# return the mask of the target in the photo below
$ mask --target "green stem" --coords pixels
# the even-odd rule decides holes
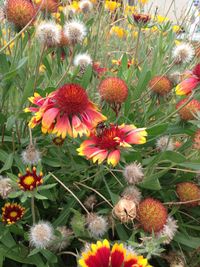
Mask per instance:
[[[34,225],[36,221],[35,210],[35,206],[34,195],[32,195],[31,200],[31,207],[32,219]]]
[[[40,65],[42,61],[42,59],[45,49],[45,47],[47,46],[43,45],[41,53],[39,58],[35,72],[35,77],[33,91],[35,92],[36,87],[37,83],[37,80],[39,72]]]
[[[137,64],[138,50],[140,41],[141,31],[141,27],[139,24],[138,33],[137,40],[135,50],[134,62]]]
[[[101,17],[103,13],[104,7],[104,5],[102,4],[98,19],[97,31],[96,38],[95,48],[94,53],[93,59],[95,62],[96,58],[98,45],[99,37],[100,28],[101,22]]]

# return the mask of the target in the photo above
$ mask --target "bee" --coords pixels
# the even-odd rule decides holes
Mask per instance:
[[[105,129],[106,129],[110,126],[103,121],[101,122],[99,122],[96,127],[95,130],[96,130],[96,134],[98,137],[102,135]]]

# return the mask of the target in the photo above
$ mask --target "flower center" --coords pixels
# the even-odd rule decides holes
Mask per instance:
[[[86,92],[80,85],[76,84],[67,84],[57,90],[57,92],[55,96],[55,102],[58,107],[61,111],[69,116],[70,115],[77,115],[85,111],[87,107],[89,102],[88,97]]]
[[[103,149],[113,150],[116,149],[119,144],[119,141],[117,140],[121,139],[122,135],[122,134],[118,128],[117,126],[111,126],[108,128],[104,129],[100,135],[96,137],[97,139],[97,143],[100,148]]]
[[[29,185],[33,184],[35,179],[34,178],[33,176],[28,176],[24,179],[23,183],[24,181],[24,184]]]
[[[17,217],[18,213],[16,211],[12,211],[11,213],[10,211],[10,217],[14,218]]]

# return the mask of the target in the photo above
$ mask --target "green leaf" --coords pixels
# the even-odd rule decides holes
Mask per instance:
[[[148,136],[150,135],[157,136],[165,132],[168,126],[168,123],[164,123],[166,124],[162,124],[154,126],[153,127],[147,128]]]
[[[140,97],[143,92],[144,90],[145,92],[148,83],[151,77],[151,71],[146,68],[148,67],[144,65],[142,71],[140,71],[140,74],[138,84],[134,91],[133,92],[133,99],[136,100]]]
[[[24,89],[22,97],[20,104],[20,110],[21,108],[28,99],[28,97],[32,96],[33,92],[34,80],[36,79],[33,77],[31,77],[27,82]]]
[[[12,167],[14,155],[13,153],[12,153],[8,155],[8,157],[5,162],[3,167],[1,168],[0,173],[9,169]]]
[[[185,246],[195,249],[196,249],[200,247],[200,238],[194,237],[188,235],[184,235],[183,233],[178,232],[174,238],[175,241],[184,245]]]

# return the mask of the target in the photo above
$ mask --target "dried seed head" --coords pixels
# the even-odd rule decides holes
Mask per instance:
[[[134,186],[129,186],[127,187],[126,187],[122,194],[122,197],[126,199],[129,199],[134,201],[137,206],[141,200],[142,196],[140,191],[139,190],[139,189]]]
[[[134,162],[126,166],[123,172],[124,178],[125,176],[125,180],[130,184],[137,184],[141,182],[142,182],[142,181],[144,177],[143,168],[142,170],[142,165],[140,163]]]
[[[50,246],[53,239],[53,229],[52,225],[48,222],[45,222],[41,221],[31,227],[29,235],[30,244],[35,247],[38,248],[42,248],[40,249],[46,248]]]
[[[175,62],[175,63],[179,64],[183,64],[188,63],[192,60],[195,54],[195,52],[194,48],[191,44],[187,43],[183,43],[179,45],[178,45],[174,48],[172,52],[172,56]]]
[[[86,66],[92,65],[92,59],[89,54],[85,53],[81,54],[79,54],[75,56],[74,60],[74,64],[76,67],[80,67],[80,71],[83,73],[84,73],[86,68],[88,67]]]
[[[61,30],[59,26],[53,21],[43,21],[37,26],[36,31],[36,35],[38,39],[41,43],[42,45],[46,45],[49,47],[55,46],[59,45],[61,38]]]
[[[39,150],[36,149],[34,145],[30,144],[29,144],[26,149],[22,152],[22,160],[24,164],[37,165],[40,160],[41,160],[40,155],[40,154]]]
[[[82,0],[79,2],[79,5],[80,9],[84,12],[82,13],[87,13],[91,11],[93,7],[93,5],[91,1],[87,0]]]
[[[77,20],[73,20],[66,22],[64,26],[64,32],[63,32],[65,36],[71,45],[74,45],[78,43],[81,43],[85,37],[87,33],[87,31],[85,25],[81,22]]]
[[[1,176],[0,177],[0,196],[4,199],[6,199],[9,194],[12,190],[11,179],[9,178],[5,178]]]
[[[176,233],[178,228],[177,221],[175,220],[170,216],[168,216],[167,221],[163,228],[160,232],[159,231],[157,237],[163,237],[166,239],[162,242],[165,244],[169,244],[173,239]]]
[[[136,218],[136,203],[131,199],[121,198],[115,206],[114,205],[113,211],[113,215],[119,219],[122,223],[127,223],[131,221]]]
[[[59,236],[54,234],[51,246],[51,250],[56,251],[61,251],[66,248],[66,247],[70,245],[71,239],[73,235],[73,231],[65,226],[60,226],[55,229],[59,232]]]
[[[156,146],[159,151],[173,151],[174,149],[174,144],[172,140],[171,140],[169,136],[163,136],[159,138],[156,143]]]
[[[85,199],[84,204],[84,205],[88,210],[92,211],[94,207],[97,203],[97,199],[95,195],[93,194],[89,196]]]
[[[107,232],[108,226],[108,221],[106,217],[102,216],[100,216],[94,213],[90,213],[87,217],[86,219],[87,225],[88,230],[91,236],[97,238],[101,237]]]

